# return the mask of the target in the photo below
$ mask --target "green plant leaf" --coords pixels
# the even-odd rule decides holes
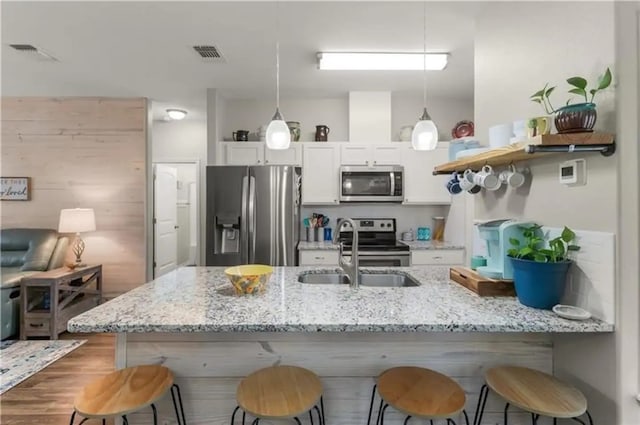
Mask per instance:
[[[530,99],[533,101],[540,104],[542,103],[542,100],[538,98],[532,98],[534,99]]]
[[[579,88],[575,88],[570,90],[569,89],[569,93],[577,94],[582,96],[586,96],[586,91],[583,89]]]
[[[598,90],[602,90],[607,88],[611,84],[612,78],[611,72],[609,68],[607,68],[605,72],[602,76],[599,77],[598,82]]]
[[[547,262],[547,257],[544,255],[539,253],[535,253],[534,256],[534,260],[537,262]]]
[[[576,245],[568,245],[567,248],[568,251],[578,251],[580,250],[580,246]]]
[[[542,97],[544,95],[545,91],[545,89],[543,89],[538,91],[532,95],[531,94],[531,98],[540,97]]]
[[[564,242],[568,243],[574,240],[576,236],[574,232],[572,230],[565,226],[561,234],[561,238]]]
[[[566,105],[567,107],[569,105],[572,99],[568,99],[570,100],[567,100]]]
[[[521,241],[515,238],[509,238],[509,241],[511,245],[515,246],[519,246]]]
[[[534,251],[532,248],[528,247],[524,247],[519,251],[518,255],[522,257],[532,254]]]
[[[511,257],[517,257],[518,255],[518,250],[513,248],[512,249],[508,249],[507,254]]]
[[[556,87],[554,87],[556,86],[548,88],[545,92],[544,95],[545,96],[548,98],[550,94],[554,91]]]
[[[580,89],[585,90],[587,86],[587,80],[581,77],[572,77],[566,80],[569,84]]]

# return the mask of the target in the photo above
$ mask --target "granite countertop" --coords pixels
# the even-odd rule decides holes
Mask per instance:
[[[335,244],[330,241],[321,241],[313,242],[303,241],[299,241],[298,246],[298,250],[339,250],[339,244]]]
[[[317,267],[276,267],[264,294],[253,296],[236,296],[221,267],[186,267],[178,269],[73,318],[68,323],[69,332],[285,332],[289,331],[318,332],[565,332],[612,332],[614,326],[598,320],[572,321],[561,318],[549,311],[537,310],[522,305],[513,297],[480,297],[448,279],[448,268],[436,266],[399,268],[393,270],[410,273],[422,283],[416,287],[390,288],[361,287],[356,290],[344,284],[318,285],[297,283],[297,275],[301,272],[323,270]]]
[[[443,249],[460,250],[465,249],[463,245],[451,243],[446,241],[442,242],[436,241],[424,241],[420,240],[408,241],[399,240],[398,242],[409,246],[411,250],[434,250]]]

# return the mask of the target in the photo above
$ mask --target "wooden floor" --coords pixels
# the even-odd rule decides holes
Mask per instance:
[[[78,390],[91,380],[114,370],[115,336],[110,334],[95,334],[85,335],[64,333],[60,339],[88,339],[87,343],[21,383],[0,396],[0,424],[5,425],[67,425],[72,411],[73,401]],[[86,424],[97,424],[101,421],[86,421]]]

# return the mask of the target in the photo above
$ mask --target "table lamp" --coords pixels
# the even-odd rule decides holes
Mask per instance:
[[[75,233],[76,237],[72,245],[72,250],[76,257],[76,264],[81,267],[81,256],[85,248],[85,244],[80,235],[81,232],[96,231],[95,217],[94,210],[90,208],[76,208],[74,209],[62,209],[60,212],[58,231],[61,233]]]

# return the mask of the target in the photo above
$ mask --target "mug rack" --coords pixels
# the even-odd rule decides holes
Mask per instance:
[[[478,171],[485,165],[491,165],[492,167],[508,165],[561,153],[599,152],[604,156],[611,156],[616,152],[615,135],[606,133],[595,133],[556,134],[539,136],[526,141],[498,148],[436,166],[433,171],[433,175],[449,174],[466,170]]]

